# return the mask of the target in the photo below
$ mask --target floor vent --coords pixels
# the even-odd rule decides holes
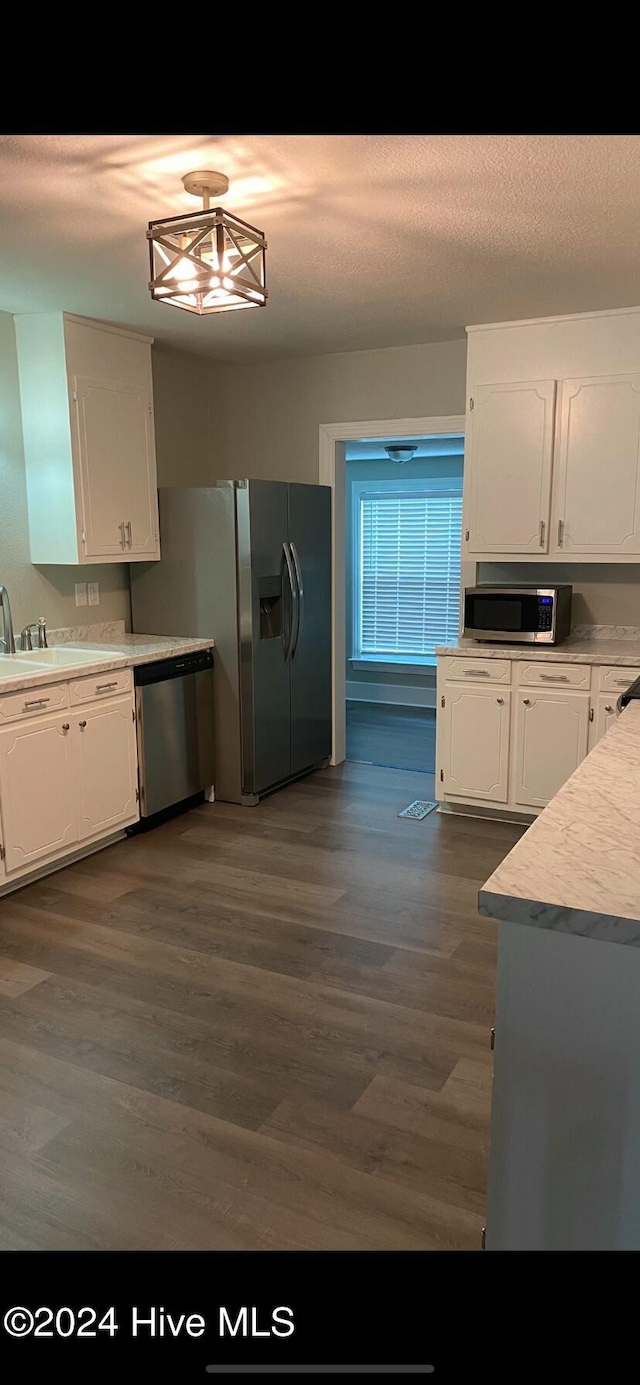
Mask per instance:
[[[422,820],[437,807],[437,802],[419,800],[415,800],[402,810],[397,817],[418,820]]]

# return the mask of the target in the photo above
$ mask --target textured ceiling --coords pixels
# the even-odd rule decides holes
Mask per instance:
[[[63,309],[144,329],[166,344],[225,360],[307,355],[459,338],[469,323],[638,304],[640,296],[640,136],[120,136],[7,136],[0,139],[0,309],[17,312]],[[198,167],[220,168],[232,182],[224,204],[266,231],[269,245],[267,268],[270,297],[267,307],[200,319],[150,300],[145,223],[198,206],[182,192],[181,174]]]

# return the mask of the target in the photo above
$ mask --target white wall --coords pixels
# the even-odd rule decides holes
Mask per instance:
[[[154,344],[152,355],[158,486],[194,486],[211,484],[208,386],[212,363],[199,357],[168,350]]]
[[[117,619],[130,620],[128,566],[121,564],[74,567],[52,566],[35,567],[31,564],[29,554],[25,474],[14,324],[12,314],[0,312],[0,582],[9,590],[15,631],[44,614],[50,628],[84,622]],[[76,609],[74,587],[77,580],[100,582],[100,606]]]
[[[483,582],[509,583],[513,581],[538,582],[570,582],[573,587],[572,620],[574,624],[612,624],[640,626],[640,564],[570,564],[484,563],[478,565],[478,581]]]
[[[213,365],[210,370],[210,478],[252,477],[316,482],[318,478],[318,430],[321,423],[463,414],[465,401],[466,341],[462,340],[445,343],[355,352],[243,365]]]

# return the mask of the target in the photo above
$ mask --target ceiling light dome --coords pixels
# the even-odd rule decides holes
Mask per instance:
[[[185,175],[182,180],[186,192],[202,198],[203,206],[201,211],[150,222],[147,231],[150,255],[150,292],[154,299],[199,315],[266,305],[266,241],[263,232],[219,206],[211,208],[211,199],[228,191],[229,182],[224,174],[208,170],[202,170]]]
[[[419,450],[417,444],[400,444],[396,445],[385,445],[384,448],[390,460],[400,463],[406,463],[411,461],[415,456]]]

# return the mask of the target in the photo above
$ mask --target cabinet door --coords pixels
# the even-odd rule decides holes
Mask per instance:
[[[469,489],[469,498],[465,522],[469,532],[468,547],[470,553],[538,553],[547,551],[549,524],[555,393],[555,380],[528,383],[478,386],[473,390],[470,405],[470,433],[466,465]]]
[[[617,554],[640,553],[640,374],[568,379],[562,382],[560,397],[554,523],[552,538],[553,551],[559,554]]]
[[[136,740],[132,697],[127,697],[91,706],[72,714],[72,723],[76,768],[78,815],[78,836],[80,840],[100,835],[138,818]]]
[[[66,851],[77,839],[75,805],[72,738],[68,712],[46,717],[0,729],[0,797],[6,874],[10,876],[35,867],[40,860]]]
[[[604,735],[617,718],[617,697],[609,693],[603,693],[592,699],[593,720],[589,724],[589,751],[593,748]]]
[[[145,390],[116,385],[115,390],[116,423],[119,454],[119,471],[123,476],[123,515],[125,523],[125,539],[127,555],[155,556],[158,548],[158,510],[155,456],[151,400]]]
[[[444,774],[443,788],[446,795],[477,798],[506,803],[508,795],[509,728],[510,692],[499,688],[475,687],[447,684],[444,691],[445,707],[440,709],[444,715],[442,763]]]
[[[86,558],[117,556],[125,560],[131,555],[157,556],[157,494],[151,404],[148,392],[140,387],[76,376],[74,382],[78,457],[82,497],[83,552]]]
[[[125,480],[119,461],[117,419],[115,388],[112,382],[76,377],[74,383],[78,456],[81,490],[83,539],[81,548],[87,558],[116,555],[124,559],[125,532],[124,528]]]
[[[515,739],[515,801],[521,805],[545,806],[570,776],[587,753],[590,700],[587,693],[536,692],[532,688],[517,692]]]

